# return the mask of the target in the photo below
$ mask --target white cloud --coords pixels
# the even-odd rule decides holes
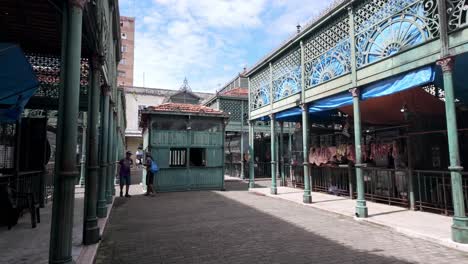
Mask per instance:
[[[252,58],[247,57],[252,50],[262,50],[280,43],[289,34],[294,33],[295,25],[299,22],[303,23],[328,4],[322,1],[280,0],[151,0],[143,1],[135,0],[137,4],[133,9],[137,17],[136,24],[137,30],[135,38],[135,64],[134,85],[141,86],[175,89],[179,88],[185,76],[188,78],[190,86],[197,91],[213,91],[234,77]],[[262,39],[255,34],[262,31]],[[265,47],[265,43],[272,44]],[[145,77],[143,82],[143,72]]]

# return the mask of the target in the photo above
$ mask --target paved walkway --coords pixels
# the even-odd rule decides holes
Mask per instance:
[[[129,199],[123,198],[116,199],[98,254],[96,263],[292,263],[459,263],[468,263],[468,255],[462,252],[434,244],[427,241],[408,237],[383,228],[356,221],[351,218],[296,204],[291,202],[259,195],[247,191],[247,184],[240,182],[227,182],[225,192],[216,191],[169,193],[159,194],[155,197],[135,196]]]
[[[468,252],[468,245],[453,242],[451,239],[451,233],[452,217],[445,216],[437,214],[408,210],[404,208],[380,203],[371,202],[367,202],[369,217],[365,219],[358,219],[360,220],[383,226],[404,234],[438,243],[444,246],[452,247],[463,251]],[[249,189],[250,191],[260,194],[293,202],[299,204],[323,210],[345,216],[354,217],[355,211],[356,200],[352,200],[346,197],[341,197],[324,193],[312,192],[313,204],[303,204],[303,190],[287,187],[277,187],[278,195],[270,195],[269,181],[262,181],[257,183],[261,187]]]

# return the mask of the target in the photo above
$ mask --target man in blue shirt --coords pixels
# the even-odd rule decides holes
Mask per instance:
[[[131,183],[130,177],[131,171],[131,166],[133,165],[133,161],[131,158],[132,153],[129,151],[126,152],[126,157],[123,159],[119,161],[120,169],[119,167],[120,185],[120,197],[124,196],[123,195],[123,187],[125,182],[126,188],[126,192],[125,197],[131,197],[128,192],[129,192],[129,187]]]

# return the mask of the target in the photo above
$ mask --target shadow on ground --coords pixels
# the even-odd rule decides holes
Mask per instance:
[[[359,251],[299,227],[224,196],[217,192],[183,192],[159,194],[155,197],[135,196],[129,199],[117,198],[97,256],[96,263],[265,263],[408,263],[395,258],[376,255],[377,251]],[[231,182],[226,184],[227,192],[247,192],[247,184],[240,182]],[[256,197],[256,199],[270,199],[266,197]],[[255,197],[245,193],[246,198]]]

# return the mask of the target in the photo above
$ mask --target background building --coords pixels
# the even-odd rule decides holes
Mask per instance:
[[[185,88],[185,83],[179,90],[174,90],[155,88],[150,88],[126,86],[124,88],[126,103],[126,109],[127,127],[125,133],[127,144],[127,149],[135,153],[139,147],[143,142],[141,130],[139,128],[138,111],[144,107],[160,105],[165,102],[180,102],[180,98],[185,98],[187,102],[196,100],[195,104],[201,103],[214,94],[209,93],[193,92]]]
[[[118,68],[118,86],[133,86],[134,60],[134,48],[135,38],[134,40],[135,32],[135,18],[131,17],[124,17],[120,17],[121,41],[121,53],[122,58],[119,63]]]

